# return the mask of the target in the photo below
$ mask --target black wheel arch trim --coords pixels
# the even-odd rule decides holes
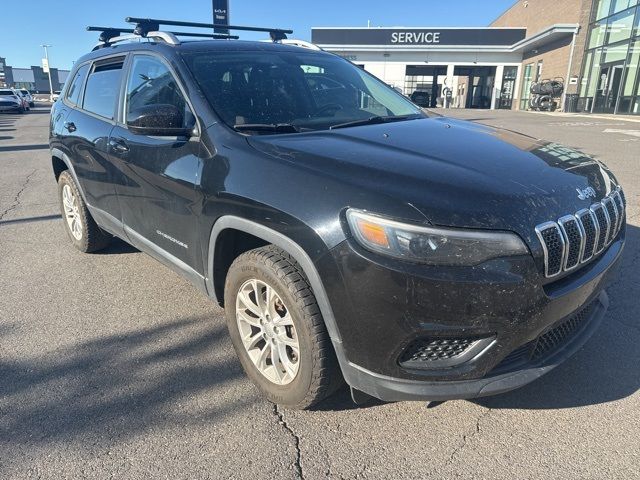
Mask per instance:
[[[51,156],[57,158],[63,162],[67,167],[71,174],[76,185],[82,196],[83,200],[87,203],[85,194],[76,174],[75,170],[71,161],[68,155],[61,150],[57,148],[51,148],[50,150]]]
[[[322,281],[318,272],[310,257],[301,246],[285,235],[261,224],[239,217],[231,215],[227,215],[219,218],[213,226],[209,242],[207,272],[205,280],[208,294],[213,300],[218,301],[213,280],[214,264],[214,258],[217,238],[221,232],[227,229],[235,229],[255,236],[281,248],[293,257],[302,268],[308,279],[317,301],[342,371],[346,378],[353,376],[346,373],[353,368],[346,357],[337,323]]]

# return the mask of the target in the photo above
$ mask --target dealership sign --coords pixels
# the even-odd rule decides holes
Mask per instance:
[[[493,28],[486,28],[394,28],[312,28],[312,42],[324,46],[340,45],[361,46],[418,46],[422,45],[453,46],[510,46],[525,38],[526,28]]]
[[[391,44],[421,44],[440,43],[440,32],[419,31],[421,32],[391,32]]]

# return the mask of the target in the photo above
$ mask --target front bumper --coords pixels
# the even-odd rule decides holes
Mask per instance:
[[[336,349],[345,379],[352,387],[386,401],[407,400],[440,400],[476,397],[500,393],[529,383],[560,364],[582,346],[597,328],[609,304],[604,289],[615,272],[624,244],[624,230],[599,258],[566,277],[551,283],[545,281],[532,257],[516,257],[489,262],[483,266],[468,269],[430,268],[384,259],[361,250],[348,240],[332,250],[332,256],[319,264],[322,276],[331,280],[326,286],[342,340]],[[414,368],[400,362],[401,356],[414,341],[423,337],[436,338],[482,337],[494,339],[480,353],[460,364],[431,368]],[[567,341],[540,358],[504,369],[504,363],[513,352],[532,342],[553,327],[587,306],[592,305],[588,317]]]
[[[19,111],[22,107],[22,106],[18,104],[4,105],[0,104],[0,112],[4,112],[9,111],[15,112]]]
[[[585,321],[584,327],[563,346],[541,362],[530,364],[523,368],[473,380],[453,381],[430,381],[410,380],[385,376],[367,370],[351,363],[344,372],[347,383],[355,388],[384,401],[399,401],[422,400],[440,401],[454,399],[471,399],[503,393],[523,386],[537,379],[565,361],[582,347],[597,329],[608,307],[608,296],[603,290],[594,301],[590,316]]]

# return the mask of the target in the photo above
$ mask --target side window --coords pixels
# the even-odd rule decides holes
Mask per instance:
[[[121,61],[104,64],[94,65],[93,71],[90,73],[86,83],[83,105],[84,109],[106,118],[113,119],[118,91],[119,93],[123,62]]]
[[[166,65],[157,58],[145,55],[139,55],[134,57],[129,74],[126,92],[126,122],[130,123],[144,113],[157,106],[165,107],[170,106],[175,107],[179,115],[180,128],[191,128],[195,123],[195,119],[175,79]]]
[[[66,95],[66,99],[71,103],[75,105],[78,103],[80,96],[82,85],[86,76],[87,72],[89,68],[89,65],[85,65],[80,67],[73,78]]]

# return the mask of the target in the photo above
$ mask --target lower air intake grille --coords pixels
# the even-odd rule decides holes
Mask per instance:
[[[449,359],[463,354],[477,339],[472,338],[442,339],[425,339],[419,340],[413,343],[405,350],[400,359],[400,363],[411,362],[429,362]]]
[[[591,316],[597,300],[587,305],[564,321],[543,333],[535,339],[517,348],[504,358],[492,371],[497,374],[516,369],[532,361],[538,361],[560,349],[575,335],[582,329]]]
[[[533,350],[531,358],[535,360],[539,359],[554,351],[558,348],[566,343],[582,326],[589,317],[593,308],[593,302],[572,316],[567,320],[538,337]]]

